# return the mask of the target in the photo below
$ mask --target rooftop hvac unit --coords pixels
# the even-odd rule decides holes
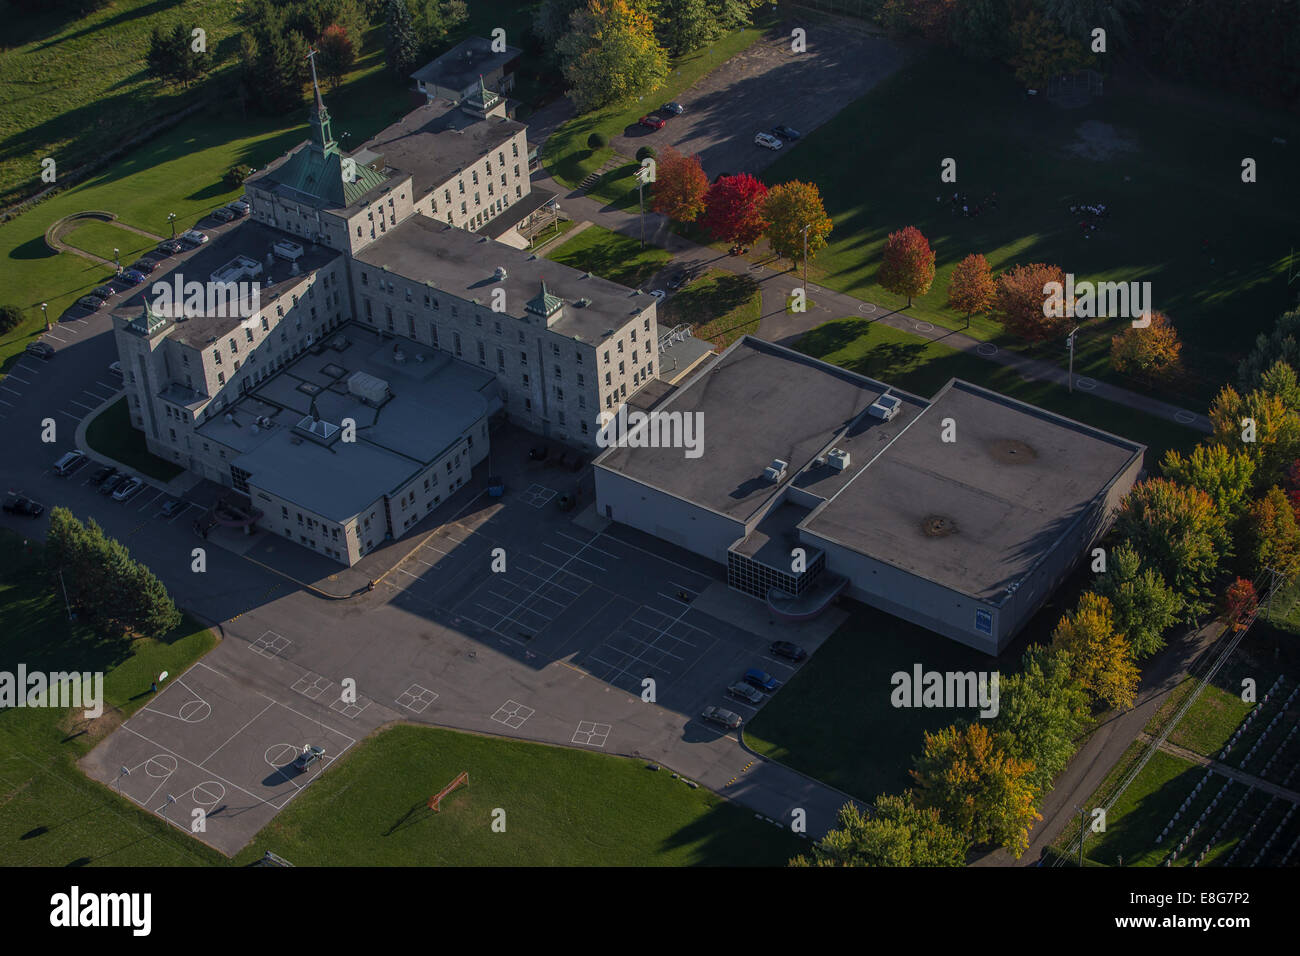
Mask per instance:
[[[768,480],[774,482],[779,482],[785,477],[788,467],[788,463],[779,459],[774,459],[770,465],[764,471],[764,477]]]
[[[348,389],[350,393],[373,403],[379,403],[385,400],[388,394],[388,384],[383,380],[361,371],[352,374],[348,380]]]
[[[832,449],[827,456],[828,463],[837,471],[843,471],[851,464],[851,457],[848,452],[840,449]]]
[[[395,363],[401,365],[406,363],[406,353],[400,348],[395,348],[393,354],[393,360]]]

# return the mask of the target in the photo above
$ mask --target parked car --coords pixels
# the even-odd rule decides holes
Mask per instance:
[[[224,223],[230,222],[236,218],[236,213],[231,209],[227,207],[219,207],[211,212],[211,216],[221,222]]]
[[[102,299],[107,300],[117,294],[117,289],[110,285],[100,285],[93,290],[92,294]]]
[[[137,285],[144,282],[148,276],[134,269],[126,269],[121,274],[120,278],[132,285]]]
[[[298,771],[303,771],[322,759],[325,752],[322,747],[315,745],[304,745],[302,750],[295,759],[293,763],[293,768]]]
[[[104,305],[105,301],[103,298],[93,295],[87,295],[82,297],[78,300],[78,304],[88,309],[96,310]]]
[[[44,506],[25,496],[11,493],[4,499],[3,510],[6,512],[32,518],[39,517],[45,510]]]
[[[676,290],[686,283],[686,274],[679,271],[669,278],[667,282],[669,289]]]
[[[25,348],[26,353],[48,360],[55,354],[54,348],[46,343],[41,341],[35,341],[27,344]]]
[[[700,718],[704,721],[716,724],[727,729],[736,729],[742,724],[742,718],[737,714],[724,708],[710,705],[704,708]]]
[[[801,138],[801,134],[798,130],[786,125],[777,125],[772,128],[771,132],[782,139],[793,141]]]
[[[96,486],[100,486],[118,473],[116,466],[106,465],[97,470],[92,477],[90,481],[91,485]]]
[[[768,673],[756,668],[750,668],[744,673],[742,680],[750,686],[762,691],[771,692],[779,688],[779,682]]]
[[[735,682],[727,688],[727,693],[732,696],[742,700],[753,705],[761,704],[764,698],[762,693],[755,688],[743,682]]]
[[[157,269],[158,263],[152,259],[143,257],[130,265],[129,270],[140,273],[145,276],[151,275]]]
[[[57,475],[61,477],[65,477],[70,474],[82,465],[87,460],[87,456],[81,451],[74,450],[66,453],[57,460],[54,466],[54,470]]]
[[[130,476],[122,473],[118,473],[107,478],[99,487],[99,493],[102,495],[111,495],[129,480]]]
[[[681,115],[685,111],[685,107],[681,104],[675,101],[673,101],[662,105],[661,111],[669,113],[675,116]]]
[[[769,648],[771,654],[795,662],[803,661],[807,656],[807,652],[801,646],[789,641],[779,640],[772,643]]]
[[[666,124],[666,119],[654,114],[650,114],[640,118],[639,123],[642,126],[654,130],[661,130]]]
[[[655,289],[657,290],[652,290],[649,294],[657,300],[662,301],[666,296],[666,291],[659,289]]]
[[[778,150],[782,148],[783,144],[781,140],[769,133],[760,132],[755,134],[754,139],[754,144],[772,150]]]
[[[166,255],[171,256],[175,255],[183,251],[184,247],[178,240],[170,239],[159,243],[157,247],[158,251]]]
[[[170,517],[178,513],[186,507],[186,503],[183,499],[175,498],[171,498],[162,505],[161,514],[166,517]]]
[[[889,421],[897,415],[902,406],[902,401],[897,397],[885,394],[878,399],[868,408],[868,414],[881,421]]]
[[[126,501],[139,491],[143,486],[143,481],[137,477],[130,477],[126,482],[121,485],[114,491],[112,496],[114,500],[121,501]]]
[[[250,205],[244,198],[230,202],[227,207],[239,216],[249,215],[251,207]]]
[[[188,245],[192,247],[197,247],[209,241],[209,237],[201,231],[192,229],[185,232],[179,237],[179,241],[184,245]]]

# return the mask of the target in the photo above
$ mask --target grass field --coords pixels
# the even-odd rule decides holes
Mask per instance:
[[[917,60],[846,109],[763,172],[768,185],[794,179],[816,182],[836,227],[810,270],[812,280],[892,308],[906,302],[875,282],[887,233],[915,224],[929,239],[937,255],[937,275],[929,293],[915,298],[909,316],[960,329],[964,320],[945,306],[952,267],[968,253],[983,252],[997,271],[1019,262],[1053,262],[1082,280],[1151,281],[1155,307],[1170,314],[1184,340],[1187,359],[1202,376],[1190,397],[1204,400],[1235,372],[1234,362],[1296,297],[1284,280],[1290,248],[1300,248],[1300,178],[1281,172],[1292,163],[1270,139],[1296,137],[1300,127],[1295,118],[1261,114],[1246,102],[1211,102],[1188,93],[1177,99],[1109,83],[1107,95],[1081,110],[1059,110],[1027,97],[1000,68],[979,66],[945,54]],[[1075,367],[1081,374],[1110,379],[1109,339],[1120,323],[1100,319],[1081,332]],[[1084,240],[1069,210],[1071,203],[1106,203],[1112,214],[1104,231]],[[953,215],[946,200],[955,189],[966,193],[973,204],[996,191],[999,205],[974,219]],[[976,316],[970,333],[1013,348],[996,322]],[[1241,183],[1241,157],[1253,156],[1268,173],[1252,184]],[[957,159],[958,183],[941,184],[939,163],[944,156]],[[1064,364],[1065,354],[1053,347],[1047,357]],[[1080,156],[1073,148],[1091,148],[1099,158]]]
[[[110,641],[67,619],[64,607],[40,564],[40,545],[26,547],[17,534],[0,528],[0,668],[11,671],[21,662],[31,671],[104,671],[105,713],[88,722],[80,712],[36,708],[6,709],[0,715],[0,866],[39,865],[177,866],[220,863],[222,857],[83,775],[75,763],[107,733],[147,701],[150,681],[163,670],[178,675],[217,643],[214,634],[189,617],[165,640]]]
[[[638,240],[593,224],[559,246],[546,253],[546,258],[624,285],[634,289],[639,288],[670,261],[671,255],[664,249],[648,245],[642,249]]]
[[[998,670],[1010,674],[1018,658],[1008,655],[998,660],[865,605],[849,603],[849,618],[745,728],[745,741],[755,750],[865,800],[910,787],[912,758],[922,750],[922,730],[932,732],[976,712],[891,706],[891,675],[899,670],[911,674],[914,664],[921,663],[926,671]]]
[[[1186,453],[1203,437],[1197,432],[1076,390],[1073,394],[1057,385],[1041,381],[1027,382],[1012,370],[973,355],[864,318],[848,317],[829,322],[806,333],[796,347],[805,353],[929,398],[952,377],[965,379],[1007,395],[1147,445],[1146,466],[1152,470],[1170,447]]]
[[[87,444],[92,450],[126,466],[148,477],[163,481],[169,481],[185,471],[182,467],[153,455],[147,448],[145,436],[132,425],[126,397],[122,397],[98,415],[88,426],[85,433]]]
[[[680,324],[690,324],[694,338],[710,341],[719,348],[724,348],[745,334],[756,334],[762,312],[762,295],[757,283],[752,277],[713,268],[679,290],[657,310],[660,329],[666,331]]]
[[[156,248],[156,241],[137,233],[106,222],[86,220],[61,236],[62,240],[67,244],[99,256],[110,261],[114,259],[114,249],[118,250],[121,264],[126,267],[143,254]]]
[[[63,9],[40,14],[11,15],[6,21],[6,46],[0,57],[0,157],[0,206],[10,205],[22,193],[39,187],[42,158],[55,158],[59,173],[68,173],[171,113],[210,95],[210,88],[201,84],[188,90],[147,78],[144,64],[150,33],[156,25],[168,28],[179,22],[204,28],[216,82],[222,82],[238,57],[234,5],[218,0],[185,0],[184,9],[154,0],[118,0],[103,9],[76,20]]]
[[[1211,685],[1204,689],[1170,735],[1170,742],[1205,756],[1215,757],[1253,706],[1242,701],[1241,696]]]
[[[702,789],[690,789],[666,770],[650,771],[643,762],[606,755],[412,726],[395,726],[379,733],[327,772],[260,833],[235,862],[251,862],[268,849],[299,865],[410,866],[587,866],[782,865],[806,846],[789,832],[756,822],[751,814]],[[443,799],[439,814],[426,809],[426,800],[465,770],[470,782]],[[504,811],[505,832],[495,832],[491,824]]]

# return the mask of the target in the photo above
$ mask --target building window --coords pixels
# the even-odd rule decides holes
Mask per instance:
[[[462,353],[461,338],[459,332],[453,332],[453,337],[454,353],[457,357],[461,357]]]

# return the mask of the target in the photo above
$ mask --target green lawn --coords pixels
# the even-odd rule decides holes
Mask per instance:
[[[638,240],[593,224],[547,254],[547,258],[635,289],[640,287],[671,260],[671,255],[665,249],[648,245],[642,249]]]
[[[121,264],[126,267],[143,254],[155,248],[156,242],[140,234],[103,221],[86,220],[62,235],[63,242],[111,261],[114,257],[114,249],[118,250]]]
[[[1216,757],[1239,724],[1255,705],[1242,702],[1241,696],[1212,685],[1204,689],[1168,738],[1171,742],[1205,756]]]
[[[691,789],[665,769],[650,771],[644,762],[601,754],[412,726],[395,726],[376,735],[335,765],[291,804],[235,860],[250,863],[269,849],[298,865],[405,866],[586,866],[783,865],[806,845],[786,830],[774,828],[704,789]],[[426,801],[464,770],[470,783],[444,798],[439,814],[426,809]],[[505,812],[505,832],[493,832],[493,814]]]
[[[977,712],[919,708],[896,709],[891,703],[891,675],[899,670],[910,674],[918,662],[927,670],[1012,672],[1019,657],[1008,654],[1005,660],[998,660],[863,604],[849,603],[849,618],[778,693],[762,708],[745,729],[745,739],[751,748],[865,800],[904,789],[912,784],[908,771],[923,745],[922,731],[934,731]]]
[[[1147,445],[1146,467],[1153,469],[1167,449],[1174,448],[1186,453],[1201,439],[1200,433],[1095,397],[1080,389],[1071,394],[1058,385],[1041,381],[1027,382],[1012,370],[976,356],[867,319],[848,317],[827,322],[805,334],[796,347],[805,353],[870,377],[875,377],[927,398],[953,377],[961,378],[1057,413]]]
[[[756,281],[750,275],[740,275],[717,269],[712,269],[679,290],[658,309],[659,328],[666,331],[680,324],[690,324],[694,338],[710,341],[719,348],[724,348],[745,334],[756,334],[762,311],[762,295]]]
[[[1004,70],[937,53],[910,64],[782,155],[761,177],[769,184],[798,179],[817,183],[836,228],[811,268],[813,280],[889,307],[902,307],[906,299],[882,290],[875,278],[887,233],[915,224],[930,240],[937,255],[937,274],[929,294],[915,298],[909,316],[960,329],[964,320],[945,306],[949,276],[954,265],[968,253],[983,252],[996,270],[1031,260],[1056,263],[1079,279],[1151,281],[1155,307],[1170,314],[1184,339],[1187,359],[1202,376],[1183,403],[1206,399],[1219,384],[1235,376],[1235,361],[1296,297],[1285,288],[1285,262],[1293,246],[1300,250],[1300,178],[1283,171],[1294,165],[1270,139],[1298,137],[1300,126],[1295,117],[1263,116],[1248,103],[1213,104],[1190,92],[1182,102],[1157,100],[1143,88],[1125,87],[1080,110],[1061,110],[1030,100]],[[1109,379],[1108,342],[1121,323],[1104,320],[1081,332],[1075,368],[1083,374]],[[1070,204],[1105,202],[1112,213],[1105,232],[1085,241],[1069,211]],[[1123,147],[1098,161],[1068,151],[1100,123],[1114,130]],[[973,204],[996,191],[999,205],[974,219],[955,216],[937,194],[965,191]],[[971,333],[1013,348],[994,321],[976,317]],[[1253,185],[1240,182],[1241,157],[1256,157],[1263,172]],[[937,174],[943,156],[958,160],[958,184],[941,184]],[[1052,345],[1046,358],[1065,364],[1064,350]]]
[[[1162,830],[1205,774],[1205,769],[1179,757],[1157,751],[1107,813],[1105,833],[1099,834],[1089,833],[1085,846],[1085,855],[1089,860],[1106,865],[1118,865],[1121,857],[1125,866],[1158,865],[1170,851],[1169,842],[1159,847],[1154,844]],[[1223,784],[1223,778],[1211,778],[1217,781],[1212,788],[1215,792]],[[1091,799],[1086,805],[1090,809],[1099,803]],[[1077,835],[1077,824],[1070,836]]]
[[[202,84],[187,90],[146,77],[144,61],[150,34],[155,26],[170,27],[179,21],[205,29],[216,83],[225,83],[238,56],[234,5],[220,0],[187,0],[183,8],[150,0],[120,0],[82,18],[74,18],[64,9],[10,17],[6,22],[6,48],[0,52],[0,99],[8,108],[0,111],[0,205],[8,205],[30,190],[40,188],[41,161],[48,156],[56,160],[58,173],[68,173],[156,122],[159,118],[212,95],[213,88]]]
[[[586,143],[593,132],[602,132],[611,140],[637,121],[648,110],[675,99],[700,79],[759,40],[774,18],[762,10],[756,14],[756,25],[730,33],[708,47],[683,56],[671,63],[669,76],[663,86],[633,102],[618,104],[576,117],[561,126],[549,137],[542,150],[541,157],[551,175],[565,185],[575,189],[587,174],[599,168],[614,154],[612,146],[591,151]],[[599,197],[612,202],[626,199],[626,191],[614,188],[611,181]]]
[[[162,481],[169,481],[185,471],[182,467],[153,455],[147,448],[145,436],[131,424],[127,400],[124,396],[106,409],[89,424],[86,431],[86,442],[92,450],[147,476]]]
[[[177,631],[162,640],[111,641],[67,619],[63,603],[40,563],[40,544],[27,546],[17,533],[0,529],[0,667],[11,672],[20,661],[31,671],[104,671],[105,712],[99,719],[87,721],[80,711],[30,708],[0,710],[0,866],[108,865],[113,866],[203,865],[220,863],[224,858],[82,774],[75,764],[94,744],[147,701],[149,682],[162,670],[178,675],[217,644],[214,634],[187,616]]]

